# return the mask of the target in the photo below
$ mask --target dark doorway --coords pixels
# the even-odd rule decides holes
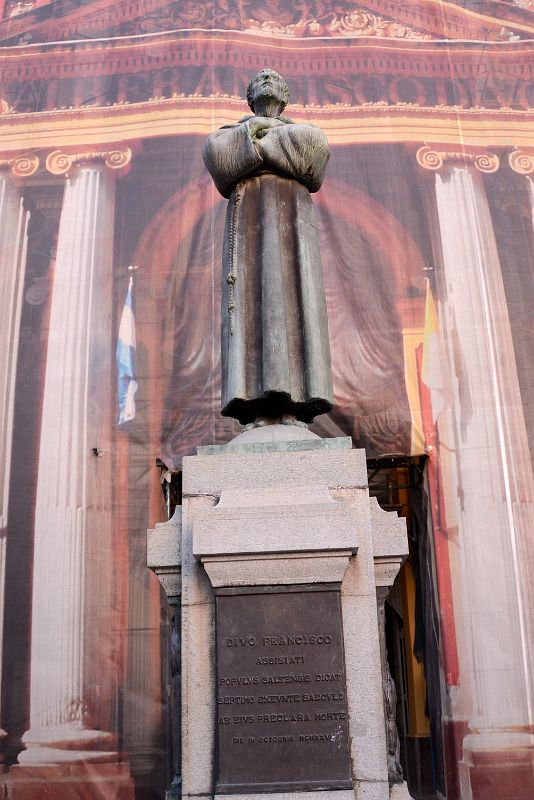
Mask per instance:
[[[446,797],[442,736],[442,725],[439,620],[431,521],[428,512],[425,469],[426,456],[409,457],[390,455],[368,460],[369,490],[385,511],[395,511],[407,521],[409,554],[390,592],[385,605],[385,628],[388,665],[397,691],[396,718],[400,742],[400,763],[411,794],[418,800]]]

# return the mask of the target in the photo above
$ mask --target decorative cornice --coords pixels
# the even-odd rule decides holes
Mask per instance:
[[[76,78],[80,74],[85,78],[99,75],[144,73],[184,66],[207,67],[212,69],[233,67],[248,72],[262,67],[266,59],[289,78],[308,77],[312,65],[314,78],[320,75],[345,74],[416,76],[432,77],[437,72],[447,79],[460,77],[464,80],[477,79],[488,66],[508,77],[531,79],[530,61],[534,47],[532,39],[513,42],[485,42],[483,49],[478,42],[452,41],[445,42],[404,40],[373,37],[360,41],[356,47],[351,39],[322,37],[303,39],[261,37],[255,34],[220,31],[215,37],[194,30],[169,32],[145,37],[126,37],[111,41],[103,39],[77,42],[74,50],[71,42],[55,42],[15,47],[0,46],[0,75],[3,84],[16,80],[27,82],[31,80]]]
[[[81,31],[87,37],[123,35],[131,31],[148,33],[154,30],[189,29],[205,25],[207,5],[212,28],[243,32],[255,27],[267,31],[284,29],[284,35],[316,36],[337,34],[336,21],[348,17],[348,30],[359,27],[361,18],[372,12],[397,27],[390,33],[403,37],[407,28],[417,29],[437,38],[478,40],[485,41],[504,38],[513,31],[527,36],[532,33],[533,25],[526,8],[508,7],[501,3],[497,11],[486,13],[463,8],[461,4],[442,0],[413,0],[405,5],[393,0],[368,0],[360,6],[350,0],[328,4],[311,0],[304,5],[292,4],[277,12],[259,3],[241,2],[237,0],[218,0],[207,2],[183,3],[178,0],[138,0],[134,3],[117,3],[113,0],[102,0],[79,7],[65,5],[52,16],[43,16],[33,0],[24,0],[25,13],[11,17],[9,10],[16,0],[10,0],[5,6],[3,19],[0,23],[0,39],[10,40],[30,32],[33,42],[78,38]]]
[[[102,106],[145,100],[148,96],[161,97],[225,94],[244,96],[248,74],[261,68],[268,63],[290,81],[292,101],[306,105],[342,102],[356,105],[379,101],[388,103],[409,102],[425,107],[449,106],[530,109],[532,81],[531,69],[534,41],[487,43],[482,47],[475,42],[444,42],[390,39],[379,37],[359,39],[357,45],[350,39],[314,38],[294,39],[224,32],[211,36],[194,31],[168,33],[150,37],[122,37],[114,41],[98,40],[89,42],[57,43],[0,48],[0,83],[15,113],[39,112],[59,106],[86,108],[97,103]]]
[[[244,99],[228,97],[181,97],[99,108],[71,109],[22,114],[10,114],[3,117],[0,127],[0,157],[26,152],[31,148],[49,151],[60,148],[68,154],[117,149],[144,139],[174,136],[206,136],[216,127],[236,121],[248,111]],[[439,142],[438,150],[482,149],[494,147],[531,148],[534,125],[534,111],[470,109],[442,107],[423,107],[407,104],[389,105],[382,103],[370,103],[362,106],[340,104],[320,107],[291,104],[290,116],[297,122],[315,122],[322,127],[332,145],[350,145],[374,143],[418,143]]]
[[[0,159],[0,169],[10,169],[13,175],[17,177],[28,177],[34,174],[38,170],[40,161],[37,155],[30,153],[26,153],[24,154]]]
[[[53,151],[46,157],[46,169],[51,173],[55,175],[64,175],[68,173],[75,164],[85,164],[93,162],[102,162],[109,168],[113,170],[119,170],[123,169],[131,162],[132,152],[129,147],[125,146],[114,149],[83,152],[67,152],[60,150]]]
[[[418,149],[416,155],[417,163],[425,169],[433,171],[440,171],[445,166],[449,164],[454,164],[471,165],[481,172],[486,173],[491,173],[495,172],[499,169],[500,163],[499,157],[495,154],[490,152],[471,152],[463,150],[455,151],[436,149],[427,145]]]
[[[508,157],[509,164],[512,170],[523,175],[529,175],[534,173],[534,149],[528,150],[516,149],[510,153]]]

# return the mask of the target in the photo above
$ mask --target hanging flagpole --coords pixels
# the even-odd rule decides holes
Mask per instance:
[[[423,356],[422,360],[421,379],[431,393],[432,417],[434,424],[442,413],[452,405],[453,393],[444,343],[442,337],[438,315],[429,278],[426,278],[425,320],[424,325]]]
[[[117,373],[118,378],[117,395],[119,414],[118,424],[121,425],[134,419],[136,411],[135,402],[135,396],[138,386],[135,376],[135,357],[136,343],[135,320],[133,308],[133,274],[130,273],[127,292],[120,322],[116,351]],[[138,267],[129,266],[127,270],[131,273]]]

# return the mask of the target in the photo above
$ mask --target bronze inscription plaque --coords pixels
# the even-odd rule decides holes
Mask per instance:
[[[217,793],[236,793],[306,789],[351,788],[348,748],[348,728],[340,592],[335,590],[303,591],[250,594],[226,594],[217,596]]]

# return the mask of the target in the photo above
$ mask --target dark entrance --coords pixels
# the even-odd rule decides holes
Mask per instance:
[[[397,690],[397,708],[396,719],[400,742],[400,761],[411,795],[418,800],[429,800],[446,795],[442,732],[441,686],[438,600],[436,592],[435,569],[425,470],[426,456],[410,457],[393,455],[368,460],[369,490],[385,511],[397,511],[406,518],[409,544],[409,555],[390,592],[385,607],[387,662]]]

